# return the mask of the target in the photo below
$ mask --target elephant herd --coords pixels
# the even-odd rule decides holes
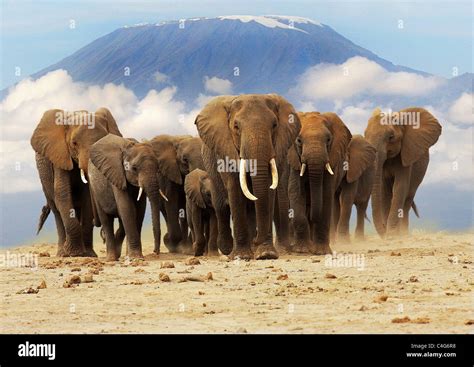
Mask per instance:
[[[45,112],[31,138],[31,144],[36,153],[37,168],[46,200],[39,222],[38,232],[51,211],[54,215],[58,237],[58,256],[95,256],[92,233],[94,226],[100,227],[109,261],[118,260],[122,253],[122,243],[126,237],[128,257],[143,258],[141,232],[148,199],[150,203],[155,253],[159,255],[162,235],[160,217],[164,218],[167,230],[162,240],[169,252],[212,256],[220,253],[242,259],[277,259],[280,252],[331,254],[330,243],[350,241],[349,224],[353,204],[357,210],[356,238],[363,240],[367,206],[371,198],[373,223],[378,234],[385,238],[408,233],[410,208],[417,212],[413,198],[426,172],[429,160],[429,147],[436,143],[441,133],[441,127],[436,118],[423,108],[410,108],[387,115],[377,108],[370,117],[364,136],[353,134],[336,113],[297,112],[287,100],[275,93],[214,97],[197,115],[195,122],[199,137],[160,135],[141,141],[123,137],[109,109],[101,108],[95,112],[51,110]]]

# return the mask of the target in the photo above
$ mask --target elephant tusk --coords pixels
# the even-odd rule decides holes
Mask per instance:
[[[272,158],[270,161],[271,171],[272,179],[272,183],[270,187],[270,189],[274,190],[275,189],[277,188],[279,180],[277,167],[276,164],[275,158]]]
[[[84,169],[80,169],[80,173],[81,179],[84,184],[87,184],[88,182],[85,176],[85,174],[83,170]]]
[[[245,159],[241,159],[240,161],[239,178],[241,188],[244,194],[249,200],[256,201],[258,198],[253,195],[249,190],[247,185],[246,174],[246,163]]]
[[[163,199],[168,202],[169,201],[165,194],[163,193],[161,189],[159,189],[159,192]]]
[[[306,163],[302,163],[301,167],[300,176],[301,178],[304,174],[306,169]]]
[[[328,172],[332,175],[334,175],[334,173],[331,167],[329,162],[327,162],[325,167]]]
[[[143,188],[141,186],[139,189],[138,198],[137,196],[137,201],[139,201],[143,192]]]

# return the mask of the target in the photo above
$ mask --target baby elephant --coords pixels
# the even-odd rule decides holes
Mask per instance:
[[[206,251],[208,256],[218,255],[217,238],[217,220],[211,199],[211,181],[207,173],[200,169],[195,169],[185,177],[184,189],[186,194],[186,207],[188,223],[191,231],[193,242],[193,249],[196,256],[202,256]]]
[[[141,230],[146,207],[146,197],[149,197],[152,208],[152,221],[159,213],[159,209],[154,207],[159,196],[163,195],[159,189],[157,172],[158,168],[157,160],[151,145],[147,143],[139,143],[133,139],[127,139],[110,134],[97,141],[91,148],[89,166],[89,177],[92,199],[95,211],[95,216],[100,220],[105,236],[107,255],[107,260],[112,261],[120,258],[123,239],[126,234],[128,247],[128,256],[135,258],[142,258]],[[114,217],[119,219],[119,229],[115,235],[113,231]],[[153,234],[159,237],[159,232]]]
[[[360,240],[364,240],[364,221],[368,204],[370,197],[375,176],[375,168],[376,150],[365,138],[360,135],[354,135],[351,140],[348,147],[345,164],[346,166],[344,170],[345,174],[338,189],[336,191],[333,215],[333,230],[337,229],[337,240],[340,242],[350,242],[349,229],[350,218],[353,204],[357,210],[357,223],[355,235],[356,239]]]

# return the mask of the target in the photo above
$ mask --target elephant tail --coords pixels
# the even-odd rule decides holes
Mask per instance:
[[[367,215],[367,213],[364,214],[366,220],[370,223],[371,223],[371,221]]]
[[[411,205],[412,208],[416,216],[416,217],[420,218],[418,210],[416,205],[414,201],[413,201]]]
[[[36,235],[38,235],[47,219],[51,210],[48,204],[47,204],[43,206],[41,212],[39,219]]]

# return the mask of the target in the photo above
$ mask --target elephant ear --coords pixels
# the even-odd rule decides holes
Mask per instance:
[[[289,152],[289,147],[293,144],[301,129],[301,122],[292,104],[291,104],[284,98],[276,94],[269,94],[268,96],[275,105],[276,107],[276,111],[279,123],[275,133],[275,153],[277,162],[282,162],[286,161],[286,157]]]
[[[343,161],[346,156],[348,146],[352,137],[352,135],[347,127],[337,114],[331,112],[327,112],[322,114],[325,118],[328,123],[326,125],[333,135],[333,139],[331,147],[331,151],[329,153],[329,159],[331,167],[336,167]]]
[[[404,132],[402,140],[401,157],[403,166],[410,166],[420,158],[430,147],[436,143],[441,133],[442,128],[437,119],[428,111],[422,108],[408,108],[398,112],[401,113],[406,112],[416,114],[419,118],[419,126],[409,125],[404,126]]]
[[[64,117],[64,111],[56,109],[46,111],[43,115],[31,138],[31,145],[36,152],[50,160],[55,167],[66,170],[72,170],[73,166],[73,162],[66,142],[66,130],[67,126],[62,123],[57,123],[57,119]]]
[[[201,181],[207,175],[205,171],[199,169],[195,169],[187,175],[186,175],[185,179],[184,188],[187,198],[197,205],[198,207],[202,208],[206,208],[205,202],[201,190]]]
[[[237,96],[220,96],[212,99],[200,112],[195,119],[195,123],[200,137],[206,146],[212,150],[218,157],[223,159],[227,157],[230,159],[239,160],[239,155],[237,150],[235,147],[229,126],[229,118],[231,103]]]
[[[292,144],[288,150],[288,162],[291,168],[294,170],[300,171],[301,169],[301,160],[299,155],[294,144]]]
[[[161,135],[154,138],[150,141],[158,161],[158,166],[161,174],[170,180],[180,185],[184,184],[183,183],[181,172],[177,160],[177,154],[175,146],[176,144],[176,140],[180,138],[165,135]]]
[[[122,135],[119,130],[116,121],[110,111],[110,110],[104,107],[100,107],[95,113],[95,116],[98,121],[104,126],[108,133],[116,135],[120,137],[122,137]]]
[[[123,164],[123,150],[136,143],[113,134],[108,134],[92,145],[90,151],[90,160],[99,171],[115,186],[120,189],[125,190],[127,186],[127,182],[125,174],[125,170]]]
[[[348,161],[349,165],[346,177],[347,182],[351,183],[357,180],[367,168],[371,165],[373,165],[376,157],[376,148],[371,145],[365,138],[360,135],[355,135],[350,142],[348,148]]]

